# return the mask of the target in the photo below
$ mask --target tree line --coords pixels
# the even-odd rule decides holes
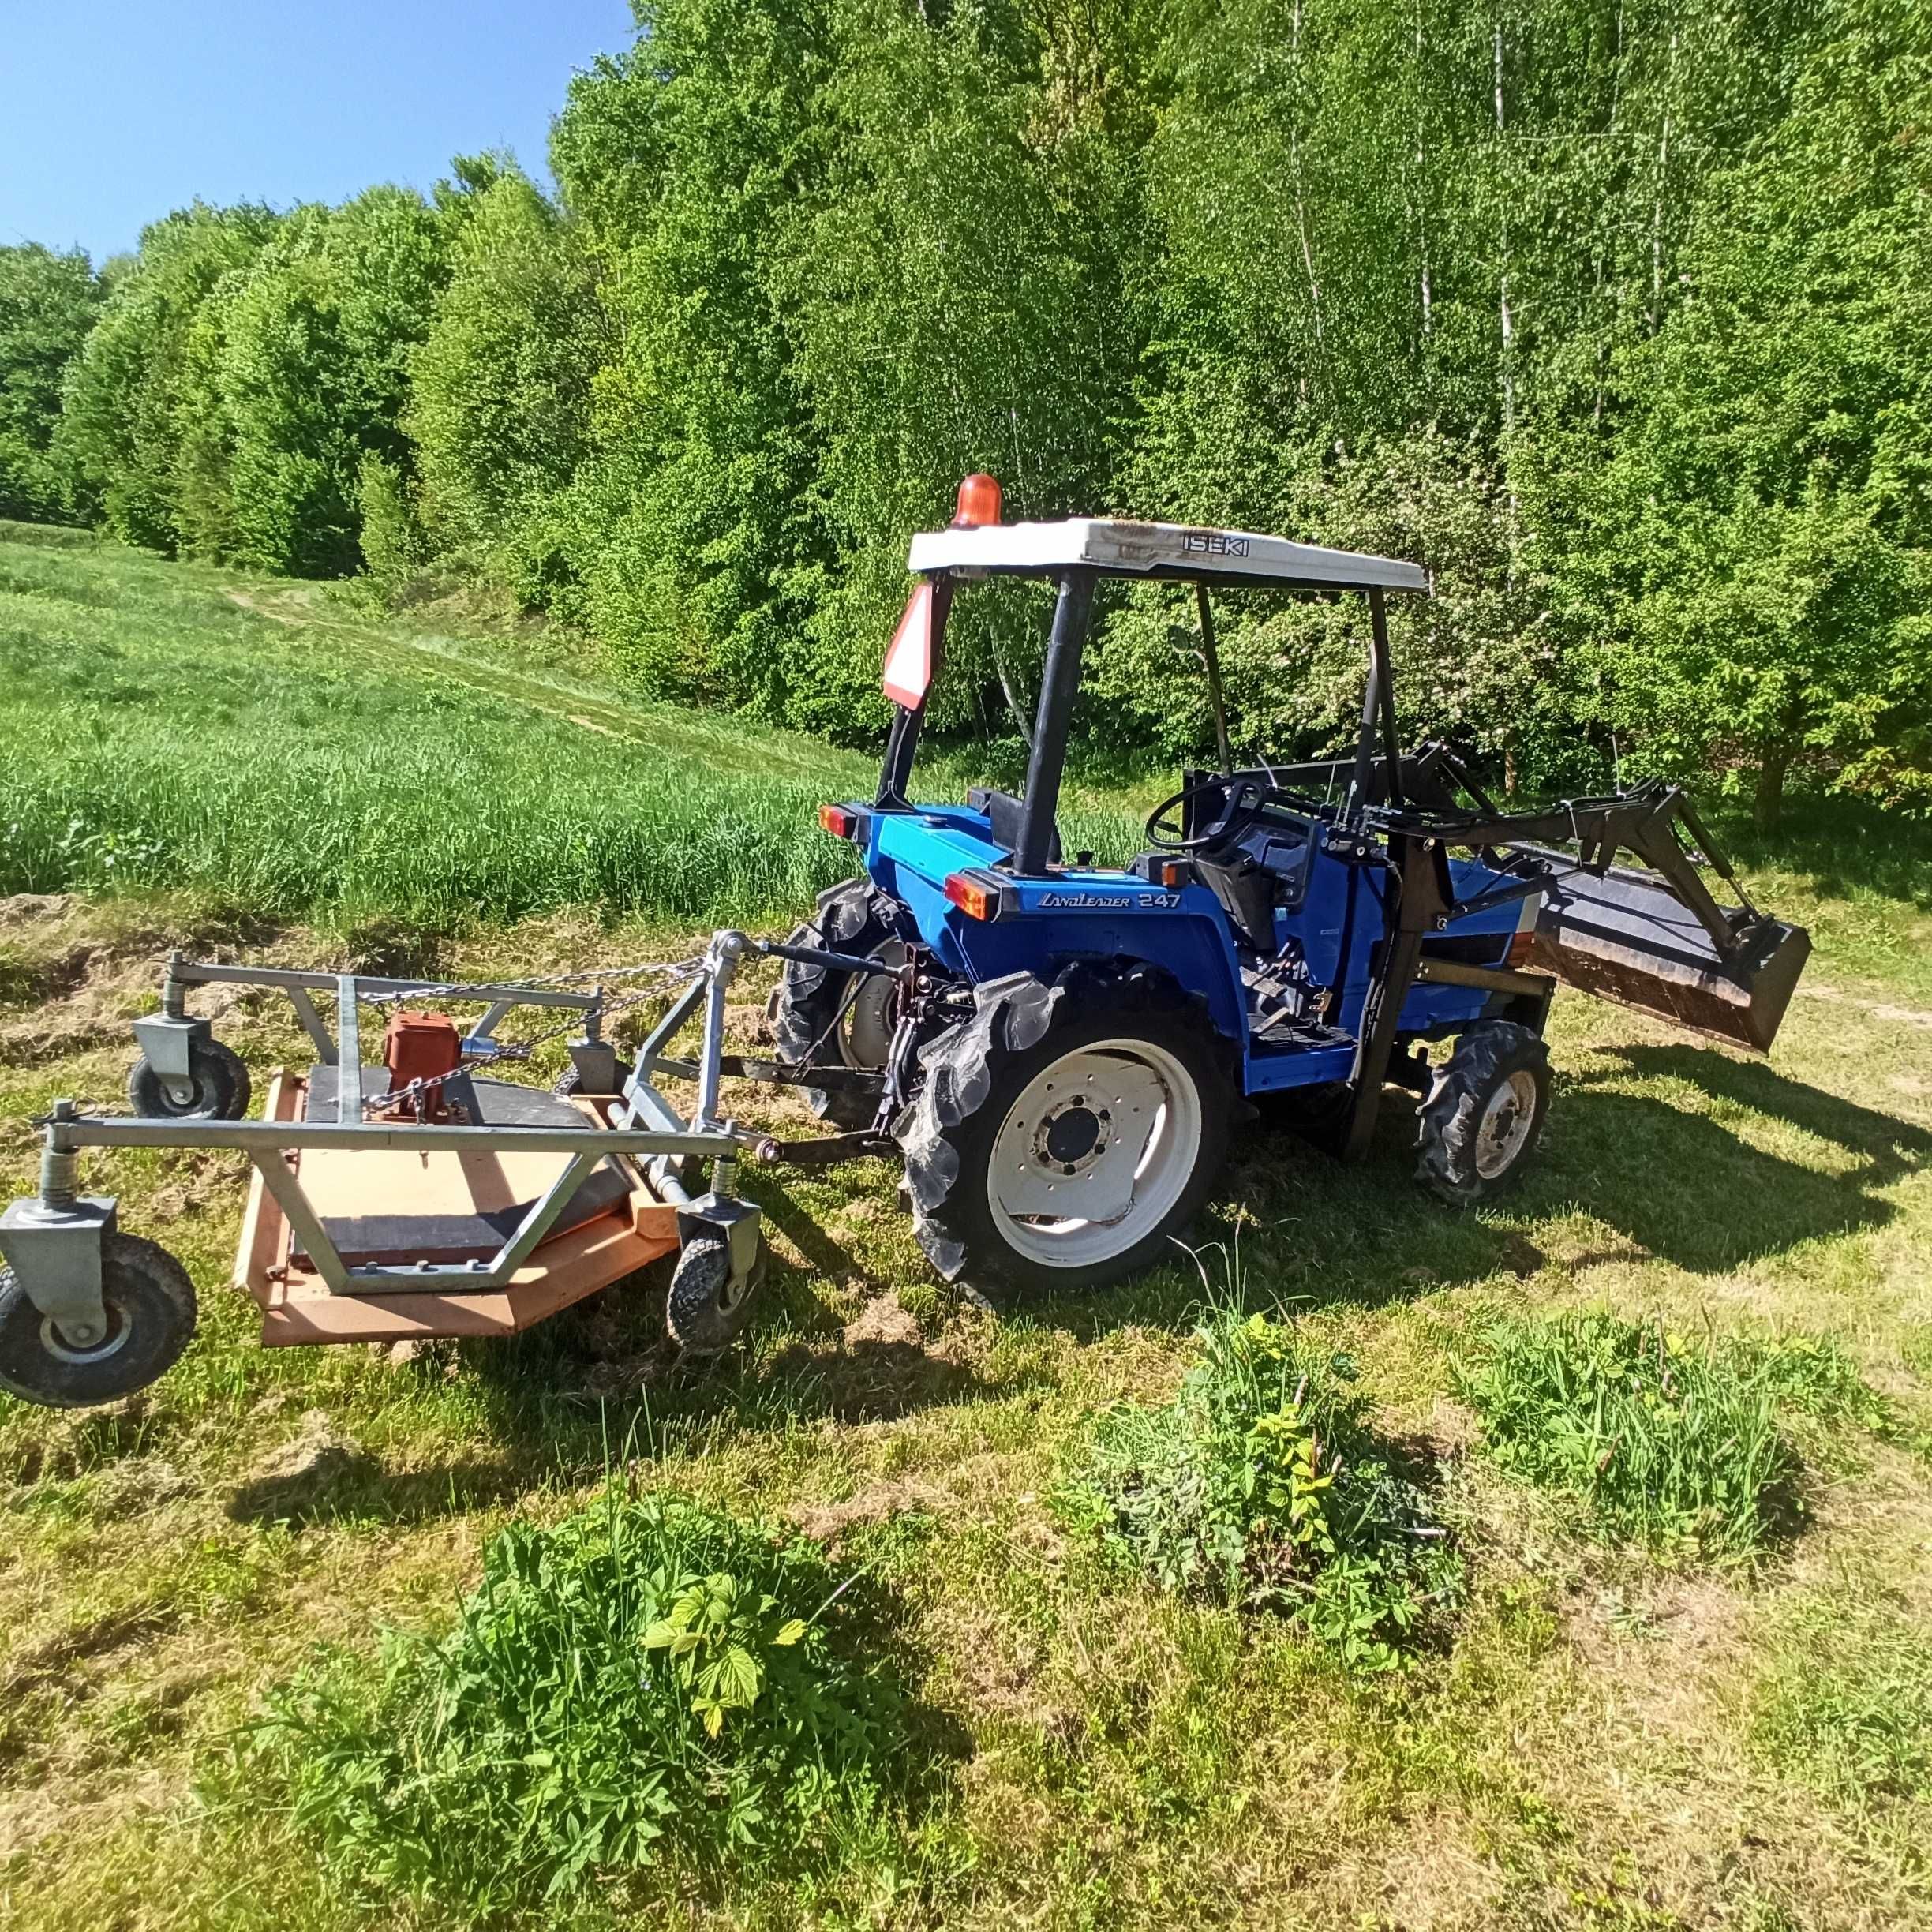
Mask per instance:
[[[913,530],[944,520],[961,474],[994,471],[1014,516],[1113,512],[1250,527],[1425,560],[1438,595],[1395,614],[1412,726],[1473,748],[1514,788],[1572,789],[1649,771],[1717,773],[1773,819],[1790,779],[1909,806],[1932,801],[1932,16],[1900,0],[638,0],[635,45],[575,77],[552,134],[552,196],[500,156],[460,159],[432,195],[379,185],[336,208],[190,207],[150,225],[134,255],[103,265],[32,245],[0,249],[0,515],[85,520],[133,543],[301,576],[364,575],[387,597],[425,582],[483,581],[595,638],[636,687],[852,739],[882,721],[876,672]],[[1359,620],[1342,606],[1231,599],[1220,627],[1237,742],[1286,758],[1338,743],[1359,693]],[[1190,756],[1211,742],[1190,608],[1174,593],[1146,588],[1110,599],[1093,649],[1082,728],[1099,749]],[[942,725],[988,738],[1023,737],[1039,666],[1042,606],[974,592],[958,601]]]

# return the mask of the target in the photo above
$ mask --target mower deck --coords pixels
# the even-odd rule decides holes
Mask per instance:
[[[503,1335],[520,1331],[677,1248],[677,1209],[654,1193],[635,1163],[612,1155],[582,1183],[550,1233],[505,1286],[468,1292],[443,1287],[412,1290],[393,1277],[354,1293],[333,1293],[313,1266],[258,1170],[252,1178],[234,1270],[236,1281],[261,1308],[264,1346]],[[496,1251],[564,1170],[570,1157],[551,1152],[309,1148],[286,1155],[309,1202],[344,1260],[353,1266],[406,1261],[441,1264],[483,1260]],[[563,1099],[505,1082],[467,1080],[462,1102],[480,1125],[604,1127],[610,1124],[597,1101]],[[334,1112],[335,1067],[274,1076],[261,1114],[265,1121],[289,1122]]]

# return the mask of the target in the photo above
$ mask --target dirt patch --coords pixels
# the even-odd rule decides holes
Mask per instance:
[[[43,923],[65,916],[78,904],[74,895],[21,893],[0,897],[0,930]]]
[[[913,1477],[872,1485],[840,1502],[798,1503],[788,1511],[788,1518],[809,1538],[829,1544],[835,1543],[852,1528],[882,1523],[909,1511],[943,1515],[958,1508],[958,1499],[948,1491]]]
[[[925,1354],[924,1334],[917,1319],[901,1305],[894,1294],[876,1297],[843,1331],[842,1340],[848,1352],[871,1347],[882,1350],[903,1349]]]
[[[948,1348],[928,1348],[918,1320],[890,1292],[874,1298],[844,1329],[833,1346],[796,1342],[773,1358],[773,1372],[814,1382],[827,1412],[843,1421],[889,1420],[931,1403],[957,1399],[977,1386],[977,1372]]]
[[[337,1485],[359,1481],[380,1472],[361,1446],[340,1432],[321,1410],[309,1410],[301,1417],[294,1438],[261,1460],[233,1495],[229,1512],[236,1520],[264,1523],[296,1520],[313,1514]]]

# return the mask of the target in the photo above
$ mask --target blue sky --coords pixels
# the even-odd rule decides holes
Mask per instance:
[[[337,201],[379,181],[429,188],[453,154],[508,146],[530,172],[543,179],[549,126],[575,69],[632,42],[627,0],[0,0],[0,243],[29,240],[86,248],[96,260],[134,245],[144,223],[191,200]]]

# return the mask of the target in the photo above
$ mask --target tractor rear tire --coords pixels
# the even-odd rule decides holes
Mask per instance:
[[[237,1121],[246,1117],[251,1097],[251,1081],[247,1065],[234,1050],[217,1039],[193,1039],[189,1048],[189,1095],[179,1099],[144,1054],[137,1060],[129,1075],[128,1091],[130,1103],[137,1115],[148,1119],[212,1118]]]
[[[79,1408],[111,1402],[148,1386],[173,1367],[192,1339],[198,1317],[195,1290],[185,1270],[174,1256],[152,1241],[117,1233],[104,1236],[102,1252],[102,1297],[109,1322],[105,1339],[92,1346],[74,1345],[32,1304],[11,1268],[0,1268],[0,1389],[45,1407]]]
[[[773,1012],[774,1034],[781,1057],[795,1065],[812,1057],[818,1064],[883,1071],[892,1030],[886,1008],[892,983],[874,975],[855,989],[855,975],[821,965],[788,961]],[[818,919],[791,934],[789,944],[815,950],[832,949],[862,957],[891,957],[886,949],[900,946],[893,903],[861,877],[833,887],[818,896]],[[875,1098],[863,1093],[805,1087],[802,1091],[816,1116],[844,1129],[871,1127],[878,1111]]]
[[[924,1050],[924,1082],[900,1136],[918,1241],[941,1275],[985,1290],[1041,1293],[1104,1286],[1172,1256],[1176,1237],[1199,1210],[1224,1166],[1236,1103],[1229,1046],[1213,1028],[1204,1005],[1163,975],[1140,968],[1114,973],[1076,965],[1050,986],[1026,973],[983,983],[975,990],[976,1013]],[[1114,1211],[1082,1215],[1080,1208],[1103,1204]]]
[[[1456,1206],[1473,1206],[1516,1183],[1538,1145],[1549,1102],[1550,1073],[1548,1045],[1533,1029],[1518,1023],[1492,1020],[1473,1025],[1458,1035],[1451,1056],[1436,1073],[1428,1093],[1418,1110],[1418,1178],[1440,1197]]]

